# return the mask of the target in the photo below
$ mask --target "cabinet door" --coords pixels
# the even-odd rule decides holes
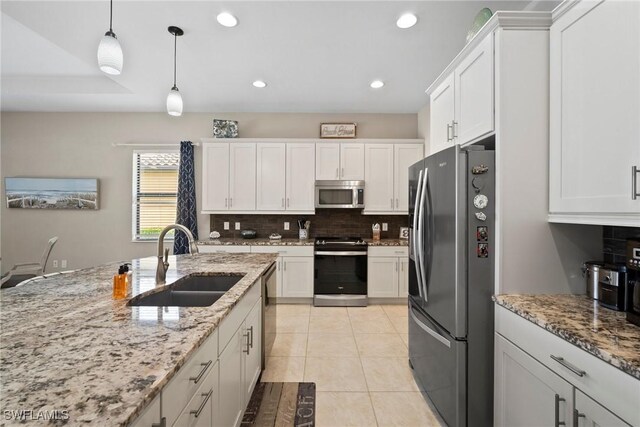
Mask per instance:
[[[361,180],[365,179],[364,162],[365,164],[364,144],[350,143],[342,143],[340,146],[340,180]]]
[[[368,257],[368,270],[367,274],[368,280],[368,297],[398,297],[398,288],[399,266],[397,257]]]
[[[408,297],[408,292],[409,270],[409,262],[408,258],[399,258],[399,276],[398,297]]]
[[[500,335],[495,333],[495,349],[494,422],[496,426],[514,427],[523,426],[552,426],[562,422],[567,426],[571,425],[572,417],[571,410],[573,406],[573,387],[557,375]]]
[[[315,211],[314,189],[315,179],[314,161],[315,157],[315,146],[312,144],[305,144],[289,143],[286,148],[287,152],[286,157],[286,210]]]
[[[256,209],[259,211],[263,210],[272,211],[285,210],[285,166],[286,162],[285,143],[258,143],[257,148],[257,185],[256,198],[257,196]]]
[[[387,212],[395,210],[394,185],[394,148],[393,144],[367,144],[365,148],[365,181],[366,185],[365,196],[365,211],[370,212]],[[408,180],[407,182],[407,193],[408,191]]]
[[[212,427],[215,425],[214,421],[215,411],[218,412],[218,405],[219,391],[218,384],[219,380],[218,369],[218,363],[216,363],[205,378],[201,386],[183,410],[174,425],[188,427]]]
[[[245,407],[244,394],[245,396],[244,381],[244,354],[243,352],[246,348],[247,341],[243,333],[245,329],[241,326],[220,355],[219,360],[219,389],[222,390],[219,397],[219,408],[217,420],[219,426],[230,427],[238,426],[241,421]]]
[[[316,166],[315,171],[315,176],[316,180],[336,180],[340,179],[340,143],[327,143],[323,142],[316,144],[316,155],[315,162]]]
[[[460,64],[455,70],[455,120],[453,130],[453,135],[457,144],[463,144],[494,131],[494,85],[493,66],[494,62],[493,49],[493,34],[489,34]]]
[[[550,32],[551,49],[550,70],[550,213],[640,213],[640,198],[632,199],[632,166],[640,167],[640,29],[640,1],[602,1],[598,2],[581,2],[563,15],[552,26]],[[637,188],[640,192],[640,177],[636,176]]]
[[[216,143],[212,144],[203,144],[202,153],[203,158],[202,165],[202,211],[213,211],[228,210],[229,184],[229,144],[225,143]]]
[[[628,427],[629,425],[592,399],[580,391],[576,389],[574,417],[575,422],[574,427]]]
[[[408,195],[409,191],[408,186],[408,170],[410,166],[423,158],[424,148],[422,144],[396,144],[394,147],[394,193],[395,211],[408,212]]]
[[[249,334],[248,338],[249,342],[245,359],[245,379],[244,390],[245,402],[248,403],[255,385],[261,372],[261,363],[262,359],[261,346],[262,328],[261,330],[262,320],[262,299],[258,299],[245,321],[245,333]]]
[[[433,154],[453,145],[453,132],[452,127],[455,113],[454,108],[454,75],[452,74],[442,82],[439,87],[430,94],[430,145],[429,154]]]
[[[161,396],[157,395],[147,407],[144,411],[129,427],[150,427],[155,424],[160,425],[161,421]]]
[[[234,143],[230,145],[230,154],[229,195],[229,210],[238,211],[246,211],[255,210],[256,206],[256,143]]]
[[[282,297],[313,297],[313,257],[283,257],[282,272]]]

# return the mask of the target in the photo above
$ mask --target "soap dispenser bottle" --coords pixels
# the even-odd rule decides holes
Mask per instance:
[[[114,275],[113,280],[113,299],[122,299],[126,297],[127,283],[127,273],[128,267],[124,264],[120,266],[119,265],[118,274]]]

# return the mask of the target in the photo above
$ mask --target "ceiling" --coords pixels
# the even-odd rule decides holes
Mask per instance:
[[[1,66],[3,111],[117,111],[156,112],[165,111],[165,99],[172,85],[173,37],[166,31],[169,25],[181,26],[186,34],[178,40],[178,86],[183,96],[186,112],[243,112],[414,113],[428,102],[424,91],[464,45],[467,31],[478,11],[485,6],[493,10],[551,9],[558,2],[502,1],[327,1],[323,2],[309,1],[114,1],[114,28],[124,52],[124,66],[121,76],[109,76],[99,71],[96,56],[98,43],[108,27],[109,1],[2,1]],[[419,16],[417,25],[404,31],[395,26],[396,19],[407,10]],[[221,27],[215,17],[222,11],[231,12],[240,21],[236,28]],[[377,78],[385,82],[383,89],[373,90],[368,84]],[[254,88],[251,83],[259,78],[269,85],[263,89]]]

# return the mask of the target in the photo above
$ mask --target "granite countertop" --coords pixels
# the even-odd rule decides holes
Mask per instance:
[[[624,312],[620,312],[600,307],[598,303],[583,295],[498,295],[493,298],[498,305],[502,306],[567,341],[640,380],[640,328],[626,321]]]
[[[224,238],[205,240],[201,240],[196,243],[199,245],[229,245],[252,246],[314,246],[314,239],[301,240],[297,238],[283,238],[279,240],[271,240],[267,238],[244,239],[239,237],[237,238]]]
[[[112,300],[112,280],[119,262],[34,281],[23,286],[2,290],[0,294],[0,374],[2,378],[2,394],[0,398],[0,410],[69,411],[70,419],[58,424],[77,425],[124,426],[134,420],[192,354],[214,330],[240,299],[276,259],[277,254],[200,254],[169,257],[166,285],[155,286],[156,257],[133,260],[131,290],[126,300]],[[235,274],[245,274],[242,279],[221,298],[209,307],[131,307],[126,305],[129,299],[144,292],[154,292],[186,276],[197,274]],[[0,425],[12,425],[18,421],[2,419]]]
[[[364,239],[368,244],[370,246],[408,246],[408,239],[398,239],[382,238],[381,240],[377,241],[373,241],[373,239],[368,238],[370,239]]]

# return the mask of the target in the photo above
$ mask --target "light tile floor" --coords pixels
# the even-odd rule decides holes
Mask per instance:
[[[276,308],[276,331],[266,331],[274,338],[272,347],[266,349],[267,354],[266,367],[262,377],[264,382],[315,382],[317,391],[316,420],[318,427],[368,426],[396,426],[411,427],[444,425],[431,406],[427,403],[414,379],[408,363],[408,313],[405,305],[376,305],[365,307],[315,307],[308,305],[278,304]],[[267,311],[266,316],[273,315],[273,311]]]

